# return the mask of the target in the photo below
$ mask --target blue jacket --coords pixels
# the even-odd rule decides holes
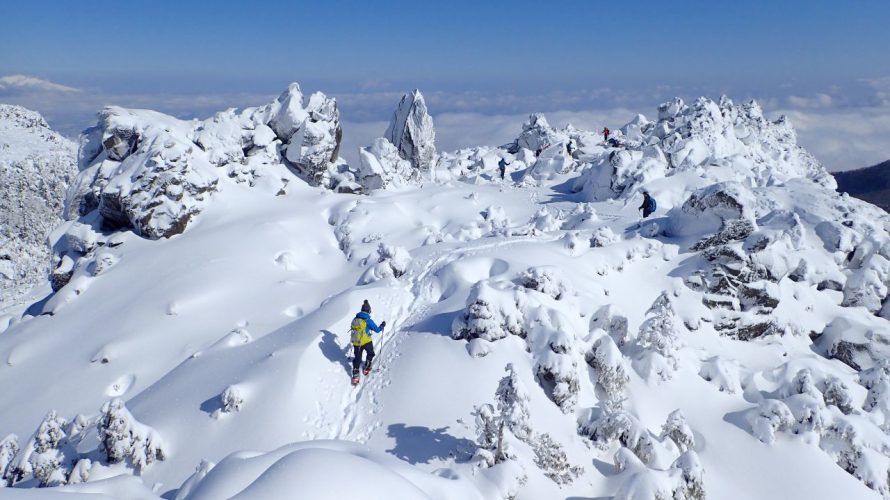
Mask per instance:
[[[367,329],[370,331],[379,332],[383,331],[371,318],[369,313],[364,312],[360,312],[355,316],[366,321]]]

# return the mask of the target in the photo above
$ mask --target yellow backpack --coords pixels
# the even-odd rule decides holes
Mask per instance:
[[[352,320],[350,331],[351,331],[351,340],[352,344],[358,346],[362,345],[363,339],[367,337],[366,333],[367,329],[367,324],[365,320],[359,317],[357,317]]]

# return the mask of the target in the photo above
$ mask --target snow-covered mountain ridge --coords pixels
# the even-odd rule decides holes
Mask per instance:
[[[53,233],[53,293],[35,317],[16,318],[0,336],[0,390],[11,404],[0,411],[0,446],[0,474],[12,499],[42,483],[54,491],[142,498],[339,497],[356,494],[373,498],[878,498],[890,496],[890,437],[888,433],[890,216],[869,204],[837,194],[826,170],[797,144],[790,123],[766,120],[756,103],[673,100],[661,106],[654,121],[639,115],[604,142],[598,133],[554,126],[533,114],[510,145],[437,153],[432,120],[418,91],[403,98],[385,135],[363,150],[357,167],[339,160],[339,116],[335,100],[316,92],[306,103],[295,83],[271,104],[189,123],[150,111],[107,108],[82,138],[79,175],[68,195],[72,218]],[[348,323],[365,298],[388,327],[376,340],[375,370],[355,388],[348,386]],[[636,209],[645,188],[658,200],[658,211],[642,222]]]
[[[53,131],[40,114],[18,106],[0,104],[0,304],[7,306],[25,300],[29,289],[44,281],[50,265],[50,252],[46,242],[47,234],[61,222],[62,204],[67,187],[77,173],[74,161],[75,144]]]

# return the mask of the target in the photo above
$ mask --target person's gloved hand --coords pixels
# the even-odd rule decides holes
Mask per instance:
[[[384,322],[381,322],[380,327],[381,329],[385,328],[386,324],[386,321],[382,321]]]

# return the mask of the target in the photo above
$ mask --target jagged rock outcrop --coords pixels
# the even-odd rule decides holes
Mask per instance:
[[[575,183],[574,190],[584,192],[589,200],[601,200],[615,196],[626,197],[636,195],[642,185],[652,180],[706,167],[701,185],[734,179],[741,174],[757,187],[781,184],[795,178],[808,179],[824,187],[834,188],[836,182],[817,160],[797,144],[795,131],[784,116],[774,121],[767,120],[754,100],[738,106],[725,96],[717,102],[703,97],[688,105],[679,97],[658,107],[658,121],[652,122],[640,115],[622,128],[620,147],[613,149],[608,156],[598,158]]]
[[[67,217],[72,219],[98,210],[106,227],[112,229],[128,228],[149,239],[166,238],[183,232],[193,218],[202,211],[212,193],[218,190],[222,175],[253,185],[266,178],[265,186],[276,194],[283,194],[290,179],[284,165],[290,165],[311,185],[331,188],[331,173],[336,171],[342,133],[336,101],[320,92],[313,93],[305,106],[302,92],[298,84],[294,83],[273,102],[265,106],[245,109],[240,112],[230,109],[203,121],[185,121],[151,111],[109,107],[99,112],[99,124],[83,132],[78,159],[81,172],[68,197]]]
[[[434,166],[436,158],[435,133],[432,118],[429,114],[423,96],[419,90],[415,89],[414,91],[403,96],[393,116],[385,133],[384,137],[398,149],[401,158],[410,161],[413,167],[423,172],[427,172]]]
[[[528,120],[522,126],[522,131],[510,148],[515,152],[522,148],[537,152],[559,144],[564,144],[568,142],[569,138],[568,134],[563,131],[558,131],[551,126],[544,115],[539,113],[535,113],[530,115]]]
[[[317,92],[311,95],[306,108],[302,109],[302,96],[298,86],[295,82],[275,103],[283,103],[276,115],[276,119],[271,120],[279,134],[287,134],[286,158],[296,166],[301,173],[315,185],[325,185],[328,181],[329,165],[337,161],[342,135],[342,131],[339,121],[339,113],[335,99],[326,97],[323,93]],[[305,115],[300,123],[292,123],[298,118]],[[278,135],[279,139],[285,142],[285,135]],[[288,111],[282,114],[282,108]]]
[[[50,253],[46,243],[47,235],[61,220],[65,192],[77,172],[75,164],[76,145],[51,129],[40,114],[19,106],[0,105],[0,305],[12,305],[31,287],[44,281],[50,265]]]

